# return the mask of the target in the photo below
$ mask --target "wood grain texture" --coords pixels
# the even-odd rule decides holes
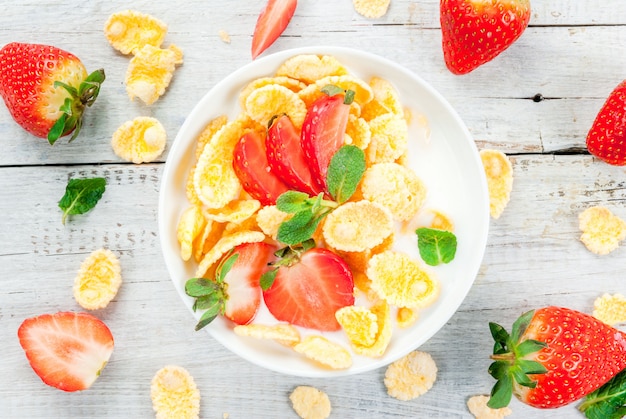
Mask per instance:
[[[373,21],[357,15],[350,1],[301,1],[289,27],[267,53],[311,45],[345,46],[366,50],[398,62],[424,79],[443,95],[459,113],[480,148],[496,148],[510,154],[515,176],[512,198],[502,217],[491,222],[488,244],[480,273],[461,307],[440,332],[420,348],[431,353],[440,370],[433,390],[412,401],[402,402],[387,396],[383,383],[384,369],[337,379],[307,379],[276,374],[241,360],[203,332],[193,332],[194,319],[179,300],[164,264],[159,243],[157,204],[163,166],[176,133],[193,107],[214,84],[250,61],[251,30],[265,1],[186,1],[176,5],[164,0],[89,2],[16,0],[0,13],[0,45],[15,41],[55,44],[80,56],[89,70],[104,67],[108,75],[100,98],[89,111],[81,136],[70,145],[64,138],[53,147],[21,130],[0,105],[0,278],[0,339],[4,344],[0,365],[0,418],[153,418],[149,392],[151,376],[166,364],[182,365],[193,375],[202,394],[201,418],[218,418],[296,418],[287,397],[297,385],[313,385],[330,395],[334,418],[471,418],[465,404],[471,395],[488,393],[493,382],[487,371],[491,346],[487,322],[496,320],[508,325],[524,310],[552,303],[590,312],[595,298],[605,292],[624,293],[624,247],[602,258],[589,253],[579,240],[578,214],[589,206],[604,205],[626,220],[626,169],[600,163],[584,152],[586,132],[609,91],[626,76],[626,2],[621,1],[563,0],[534,1],[530,27],[512,47],[493,61],[465,76],[453,76],[443,65],[437,0],[392,0],[387,16]],[[124,283],[116,299],[97,315],[110,326],[117,344],[109,365],[90,391],[68,394],[44,386],[29,367],[15,334],[22,319],[45,312],[80,309],[72,297],[71,286],[83,258],[98,247],[110,247],[120,258]],[[129,59],[112,49],[101,31],[110,13],[130,8],[157,16],[170,25],[166,43],[181,46],[186,56],[165,95],[150,107],[128,100],[123,80]],[[167,150],[155,164],[134,165],[121,161],[110,148],[111,133],[126,120],[139,115],[155,116],[165,125],[169,137]],[[58,203],[69,177],[104,176],[108,187],[97,208],[62,225]],[[582,418],[573,406],[547,412],[535,410],[513,401],[511,418]],[[231,43],[220,41],[218,30],[229,32]],[[546,98],[538,103],[531,100],[537,93]]]

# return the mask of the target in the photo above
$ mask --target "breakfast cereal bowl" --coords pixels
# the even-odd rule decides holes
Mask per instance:
[[[477,149],[468,131],[457,114],[440,94],[412,72],[379,56],[352,49],[332,47],[309,47],[280,52],[254,61],[236,71],[213,87],[194,108],[182,126],[170,150],[163,174],[160,191],[158,216],[161,245],[167,268],[175,288],[197,321],[203,312],[193,312],[194,299],[185,294],[185,282],[196,275],[197,264],[192,257],[187,263],[181,259],[176,227],[182,214],[190,205],[186,193],[188,175],[196,160],[195,151],[197,138],[208,122],[223,114],[234,120],[240,113],[239,92],[253,80],[274,75],[279,66],[293,56],[308,54],[333,56],[353,75],[367,82],[375,76],[390,82],[398,92],[400,101],[407,111],[409,124],[408,151],[404,160],[426,186],[428,193],[421,211],[425,214],[435,212],[443,214],[453,222],[458,245],[454,259],[448,263],[426,268],[440,281],[440,291],[437,299],[429,307],[419,310],[418,320],[409,327],[401,328],[394,324],[392,337],[383,355],[379,357],[366,357],[352,352],[352,366],[335,370],[322,367],[289,347],[270,340],[261,340],[234,334],[232,321],[219,316],[205,328],[211,336],[233,352],[252,363],[284,374],[313,377],[325,377],[359,373],[385,366],[420,346],[440,330],[456,311],[469,291],[478,272],[486,245],[489,222],[489,200],[484,172]],[[397,222],[393,249],[421,261],[414,226],[408,229]],[[321,335],[351,351],[349,342],[343,332],[321,332],[300,328],[301,336]],[[263,324],[277,323],[262,302],[254,323]],[[198,339],[203,339],[203,332],[199,332]],[[362,292],[356,300],[365,298]],[[195,327],[190,317],[189,327]]]

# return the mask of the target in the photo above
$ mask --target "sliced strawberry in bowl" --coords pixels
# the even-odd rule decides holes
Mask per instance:
[[[288,253],[282,260],[276,263],[277,267],[272,284],[263,291],[263,297],[266,305],[271,314],[278,320],[299,326],[324,331],[334,331],[339,330],[340,326],[335,317],[335,312],[340,308],[354,304],[354,283],[351,271],[345,262],[337,255],[329,250],[317,247],[299,252]]]
[[[332,157],[343,144],[348,121],[351,99],[342,93],[329,96],[324,96],[315,101],[309,109],[306,115],[301,132],[301,142],[304,153],[308,161],[311,172],[318,188],[326,191],[326,174]]]
[[[31,366],[37,375],[48,385],[69,392],[84,390],[90,387],[100,375],[102,370],[108,361],[114,348],[114,339],[108,327],[99,319],[89,313],[60,312],[53,314],[45,314],[24,320],[18,330],[18,337],[21,345]]]
[[[322,191],[313,180],[304,152],[301,146],[300,134],[287,114],[275,117],[270,126],[266,140],[267,159],[272,172],[276,173],[288,186],[302,192],[312,195],[317,195]]]
[[[272,172],[267,159],[265,144],[265,140],[262,135],[254,131],[249,131],[241,137],[234,149],[233,167],[236,174],[241,183],[244,190],[254,198],[260,201],[262,205],[273,205],[278,197],[289,189],[281,180],[277,175]]]

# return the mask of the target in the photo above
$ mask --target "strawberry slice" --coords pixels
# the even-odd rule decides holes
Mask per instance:
[[[262,205],[273,205],[281,194],[287,191],[288,187],[271,171],[267,158],[264,138],[258,133],[253,131],[249,131],[239,140],[234,149],[233,167],[236,174],[241,183],[244,190],[254,198],[260,201]]]
[[[295,11],[297,4],[297,0],[269,0],[265,7],[261,12],[257,20],[253,36],[251,52],[253,60],[269,47],[282,33],[288,25]]]
[[[270,287],[263,292],[264,301],[271,314],[278,320],[304,327],[324,331],[334,331],[339,330],[340,326],[335,317],[335,312],[340,308],[354,304],[354,284],[352,274],[348,266],[338,255],[324,248],[311,248],[300,254],[292,254],[276,263],[278,267],[273,282]]]
[[[350,103],[345,103],[345,97],[342,93],[331,96],[324,96],[315,101],[307,112],[301,132],[301,143],[315,182],[320,190],[326,190],[326,174],[332,157],[335,153],[344,143],[344,138],[349,116]]]
[[[226,285],[225,290],[227,294],[224,304],[224,316],[237,324],[247,324],[254,319],[260,306],[261,298],[261,289],[259,283],[260,277],[268,268],[268,263],[273,256],[274,247],[266,243],[246,243],[235,247],[233,254],[237,254],[237,260],[225,276],[223,280]]]
[[[271,126],[268,131],[268,135],[266,139],[267,157],[270,168],[275,173],[290,187],[310,195],[317,195],[322,191],[313,180],[310,170],[300,143],[300,135],[288,115],[282,115],[275,118]]]
[[[108,361],[114,347],[113,337],[108,327],[99,319],[88,313],[59,312],[55,314],[45,314],[24,320],[18,330],[19,341],[33,370],[46,384],[68,392],[79,391],[89,388],[97,378]]]

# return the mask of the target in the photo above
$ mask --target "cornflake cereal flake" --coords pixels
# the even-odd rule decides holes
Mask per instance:
[[[508,407],[497,409],[493,409],[487,406],[487,402],[489,401],[489,396],[483,395],[478,395],[470,398],[467,402],[467,406],[470,412],[474,415],[476,419],[502,419],[508,415],[512,414],[512,410]]]
[[[600,255],[605,255],[617,249],[620,243],[626,236],[626,222],[613,214],[609,209],[599,206],[595,206],[585,209],[579,216],[579,227],[582,232],[580,239],[591,252]]]
[[[363,16],[369,18],[380,18],[386,14],[391,0],[353,0],[353,5],[356,11]]]
[[[116,255],[111,251],[107,249],[100,249],[91,253],[82,263],[78,274],[75,280],[73,288],[74,297],[80,306],[88,310],[92,310],[105,308],[116,295],[122,283],[120,262]]]
[[[429,353],[418,351],[414,351],[389,365],[385,374],[384,383],[390,396],[403,401],[407,401],[418,397],[422,395],[432,388],[437,376],[437,366]]]
[[[123,124],[114,132],[111,143],[114,151],[116,155],[125,160],[138,164],[151,162],[157,159],[163,152],[165,148],[167,140],[167,134],[163,126],[157,119],[150,117],[138,117]]]
[[[167,32],[167,25],[160,20],[150,15],[131,10],[125,10],[111,15],[105,24],[104,30],[105,36],[110,44],[117,50],[124,54],[134,54],[146,45],[151,45],[158,48],[162,44]]]
[[[162,49],[148,44],[141,48],[130,61],[126,74],[125,82],[128,95],[131,101],[136,97],[140,99],[147,105],[151,105],[163,95],[171,80],[176,66],[182,64],[182,52],[177,46],[173,45],[166,49]]]
[[[612,326],[616,324],[626,322],[626,297],[620,294],[616,294],[612,295],[608,294],[604,294],[594,301],[594,307],[593,316],[604,323]]]
[[[510,200],[510,194],[512,190],[513,180],[513,174],[511,162],[505,154],[499,151],[487,149],[480,151],[480,155],[486,175],[487,182],[490,201],[490,213],[493,219],[499,218]]]
[[[271,339],[287,346],[292,346],[300,341],[300,334],[297,328],[290,324],[262,325],[264,324],[249,324],[245,325],[238,325],[233,328],[236,335],[251,337],[259,339]]]
[[[185,369],[179,366],[169,365],[157,371],[151,382],[151,398],[153,406],[157,419],[195,419],[199,418],[200,402],[200,394],[193,378]]]
[[[297,386],[289,397],[292,403],[293,408],[300,418],[305,419],[324,419],[329,417],[331,412],[331,404],[327,394],[311,386]]]
[[[299,343],[293,347],[295,351],[310,359],[315,361],[324,366],[334,369],[344,369],[349,368],[352,364],[352,357],[346,349],[340,345],[331,341],[326,338],[321,336],[312,335],[306,337]]]

